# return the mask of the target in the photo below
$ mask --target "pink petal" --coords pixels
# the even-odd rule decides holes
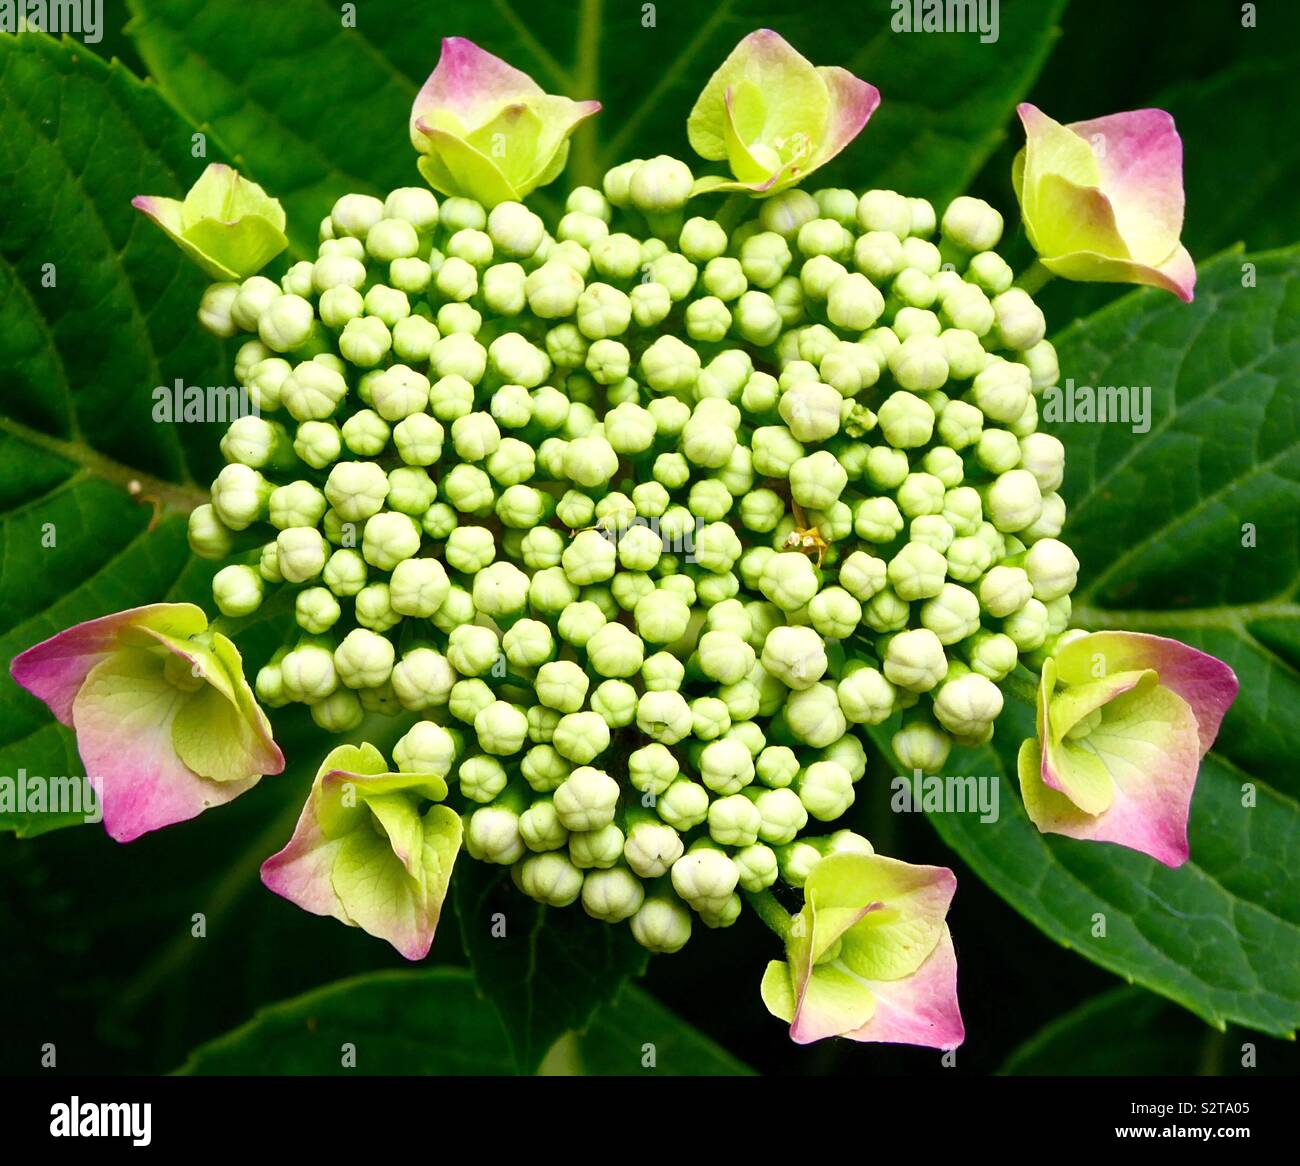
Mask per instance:
[[[162,603],[137,607],[78,624],[28,649],[13,659],[9,668],[15,681],[45,703],[60,722],[73,727],[73,706],[76,695],[90,670],[115,648],[122,632],[135,625],[147,623],[169,631],[175,626],[180,635],[187,636],[206,627],[206,619],[194,605]]]
[[[264,861],[260,869],[261,880],[268,889],[313,914],[333,917],[345,923],[352,923],[332,885],[331,872],[340,841],[327,839],[318,825],[315,809],[315,793],[313,789],[302,810],[293,836],[283,849]]]
[[[876,1000],[876,1010],[870,1020],[860,1028],[844,1035],[855,1041],[909,1044],[945,1049],[954,1048],[963,1042],[965,1034],[956,992],[957,962],[949,929],[945,926],[942,938],[936,948],[916,972],[900,981],[867,981]]]
[[[92,700],[79,692],[74,704],[78,748],[89,779],[100,800],[106,832],[118,842],[128,842],[149,831],[191,819],[208,808],[228,802],[256,784],[258,777],[225,783],[207,781],[189,770],[176,754],[171,738],[172,722],[182,694],[169,686],[160,686],[154,699],[141,703],[139,688],[130,687],[125,676],[116,693],[97,692]],[[106,675],[107,687],[115,686],[111,674]],[[111,669],[112,659],[102,665]]]
[[[831,97],[831,116],[826,139],[817,155],[817,166],[833,158],[859,134],[881,102],[880,94],[877,88],[839,67],[819,67],[818,72],[826,83]]]
[[[418,147],[417,120],[440,110],[452,113],[468,128],[474,128],[507,102],[543,94],[541,87],[529,76],[465,38],[449,37],[444,39],[438,63],[416,97],[411,114],[412,133]]]
[[[1101,169],[1101,187],[1114,205],[1118,226],[1137,261],[1159,267],[1177,247],[1184,216],[1182,143],[1170,114],[1160,109],[1143,109],[1072,123],[1067,127],[1090,142]]]
[[[1174,639],[1149,634],[1118,631],[1101,631],[1076,641],[1056,656],[1059,677],[1067,683],[1077,682],[1071,677],[1096,653],[1105,655],[1107,671],[1114,672],[1135,669],[1152,669],[1157,672],[1161,686],[1171,689],[1189,705],[1196,719],[1201,757],[1208,751],[1217,737],[1223,719],[1239,691],[1239,682],[1232,669],[1219,659]]]

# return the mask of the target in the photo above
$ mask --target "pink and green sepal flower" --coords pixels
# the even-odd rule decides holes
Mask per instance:
[[[1118,844],[1146,854],[1167,866],[1178,867],[1188,859],[1188,817],[1200,761],[1211,746],[1239,687],[1234,673],[1224,662],[1172,639],[1111,630],[1074,639],[1044,663],[1038,695],[1037,740],[1025,740],[1018,757],[1019,778],[1028,816],[1041,831]]]
[[[431,947],[462,838],[462,819],[449,807],[439,804],[448,794],[445,779],[433,773],[390,773],[381,753],[370,744],[340,746],[326,755],[289,844],[262,864],[261,880],[271,890],[313,914],[330,916],[386,941],[409,960],[423,959]]]
[[[240,280],[259,271],[287,247],[285,212],[278,200],[266,194],[261,186],[242,177],[236,170],[219,163],[211,163],[182,200],[144,194],[134,198],[131,204],[152,220],[194,262],[214,279],[226,281]]]
[[[209,629],[206,615],[193,604],[163,604],[139,607],[79,624],[19,654],[10,665],[15,681],[42,700],[62,723],[75,730],[79,753],[102,806],[104,826],[112,838],[123,843],[155,829],[195,817],[205,809],[227,802],[254,786],[263,775],[281,773],[285,760],[244,676],[241,656],[229,638]]]
[[[706,160],[727,160],[734,178],[706,177],[696,181],[694,193],[746,190],[756,195],[769,195],[791,187],[840,153],[861,131],[881,101],[878,89],[839,67],[815,67],[776,32],[762,28],[745,37],[710,78],[688,118],[688,135],[692,148]]]
[[[421,155],[417,166],[429,185],[444,195],[470,197],[490,208],[504,201],[520,201],[534,190],[553,181],[562,172],[569,153],[569,139],[580,123],[600,110],[600,103],[547,94],[531,77],[462,37],[445,37],[437,65],[415,99],[410,118],[410,140]]]
[[[914,865],[873,854],[842,851],[816,862],[804,885],[805,906],[794,919],[787,940],[786,960],[769,963],[760,988],[767,1010],[790,1024],[790,1037],[800,1045],[836,1035],[863,1042],[901,1043],[948,1049],[961,1044],[965,1034],[956,995],[956,957],[945,918],[957,883],[947,868]]]
[[[1129,283],[1160,287],[1190,303],[1197,277],[1193,260],[1180,241],[1184,212],[1181,141],[1170,114],[1158,109],[1136,110],[1062,126],[1029,102],[1017,107],[1026,132],[1026,144],[1013,163],[1013,183],[1027,234],[1043,265],[1054,274],[1071,280]]]

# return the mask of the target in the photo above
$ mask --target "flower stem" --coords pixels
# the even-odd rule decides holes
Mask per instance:
[[[746,892],[745,897],[758,915],[762,922],[780,938],[783,943],[789,940],[793,924],[793,918],[777,901],[770,891],[762,891],[752,893]]]
[[[1040,262],[1036,260],[1015,280],[1015,286],[1032,295],[1038,291],[1048,282],[1054,278],[1054,274]]]
[[[1002,679],[1001,686],[1008,694],[1024,701],[1032,706],[1036,706],[1037,698],[1039,675],[1024,667]]]
[[[724,200],[715,215],[715,220],[729,235],[744,217],[752,202],[752,197],[744,192],[734,192]]]

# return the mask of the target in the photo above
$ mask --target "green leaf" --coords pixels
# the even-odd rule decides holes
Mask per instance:
[[[1285,1037],[1300,1023],[1300,810],[1296,772],[1276,761],[1300,751],[1300,608],[1296,602],[1300,455],[1300,247],[1259,255],[1227,254],[1203,266],[1193,306],[1156,291],[1138,291],[1067,330],[1058,341],[1062,373],[1081,385],[1152,385],[1151,432],[1137,435],[1121,424],[1050,424],[1069,449],[1065,492],[1072,508],[1065,536],[1083,561],[1074,622],[1085,627],[1113,626],[1177,637],[1227,660],[1240,674],[1242,690],[1201,770],[1190,822],[1191,861],[1176,872],[1123,848],[1040,835],[1026,819],[1013,781],[1015,751],[1034,730],[1030,709],[1010,701],[993,747],[955,752],[947,771],[999,776],[1002,813],[996,824],[984,825],[971,815],[932,815],[940,834],[990,886],[1045,933],[1116,973],[1177,1001],[1217,1027],[1230,1020]],[[1244,522],[1256,524],[1259,546],[1243,547]],[[1257,286],[1243,286],[1243,262],[1253,263]]]
[[[1004,1075],[1031,1076],[1143,1076],[1188,1075],[1197,1071],[1220,1037],[1192,1017],[1146,991],[1123,986],[1088,1001],[1049,1024],[1014,1051],[999,1070]]]
[[[656,1073],[670,1075],[713,1076],[751,1075],[754,1071],[671,1012],[650,995],[629,984],[613,1002],[599,1009],[584,1032],[566,1034],[551,1048],[539,1071],[551,1075],[631,1075]]]
[[[421,972],[380,972],[344,980],[258,1011],[250,1022],[196,1049],[178,1072],[183,1075],[371,1075],[497,1075],[512,1072],[512,1059],[499,1021],[491,1007],[475,994],[473,979],[464,969],[440,968]],[[344,1065],[348,1045],[355,1050],[355,1064]]]
[[[466,36],[532,75],[547,91],[603,101],[604,112],[576,134],[565,183],[596,183],[605,169],[628,158],[670,153],[697,161],[686,143],[686,117],[698,92],[739,39],[757,27],[772,26],[816,64],[845,66],[880,88],[884,102],[859,141],[818,177],[818,184],[879,185],[943,200],[959,193],[1002,139],[1007,120],[1045,61],[1064,0],[1005,7],[995,43],[980,44],[977,33],[937,35],[891,31],[895,6],[886,0],[793,7],[777,0],[722,1],[704,14],[689,5],[659,5],[649,27],[641,5],[507,0],[411,5],[402,0],[371,0],[358,8],[357,28],[345,28],[336,9],[326,4],[275,5],[250,22],[238,0],[130,0],[135,17],[128,30],[166,97],[240,159],[289,212],[291,236],[302,248],[314,242],[316,224],[340,194],[421,183],[406,127],[414,95],[436,63],[441,36]],[[307,80],[329,77],[327,116],[321,113],[321,89]]]
[[[467,860],[457,867],[452,887],[464,947],[480,987],[504,1020],[518,1070],[532,1073],[561,1033],[584,1027],[597,1008],[615,998],[626,980],[644,972],[648,957],[624,924],[615,926],[589,918],[580,908],[552,909],[525,897],[514,888],[507,869]]]
[[[515,1072],[515,1061],[496,1009],[476,992],[473,976],[464,968],[441,967],[427,970],[379,972],[349,978],[258,1010],[250,1021],[194,1050],[177,1073],[184,1075],[277,1074],[310,1075],[507,1075]],[[746,1075],[752,1071],[641,991],[629,988],[614,1005],[601,1009],[585,1032],[568,1034],[556,1044],[543,1071],[559,1075]],[[344,1066],[343,1059],[348,1045],[355,1049],[355,1067]]]
[[[210,572],[189,556],[182,514],[204,497],[197,485],[218,461],[218,426],[154,423],[152,389],[181,377],[186,384],[219,384],[230,377],[221,346],[199,330],[193,312],[205,281],[129,204],[135,193],[180,194],[203,167],[189,152],[189,128],[152,89],[73,43],[28,34],[0,37],[0,223],[0,364],[6,372],[0,386],[0,662],[0,774],[49,777],[81,773],[71,734],[51,721],[44,707],[12,683],[6,666],[14,654],[76,622],[140,603],[201,593]],[[36,834],[81,820],[77,814],[0,814],[0,831]]]

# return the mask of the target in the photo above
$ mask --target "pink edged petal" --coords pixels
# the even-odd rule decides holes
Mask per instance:
[[[115,648],[122,633],[134,625],[152,626],[183,638],[206,629],[207,621],[201,610],[192,604],[164,604],[141,606],[78,624],[28,649],[13,659],[9,668],[16,682],[44,702],[59,721],[69,726],[74,726],[73,710],[76,694],[90,670]]]
[[[796,1043],[805,1044],[840,1035],[859,1028],[868,1022],[875,1009],[875,998],[867,984],[835,963],[818,966],[805,985],[790,1025],[790,1037]]]
[[[260,869],[261,880],[268,889],[313,914],[333,917],[347,924],[353,924],[332,886],[331,872],[342,841],[327,839],[317,823],[314,790],[303,807],[293,836],[284,848],[264,861]]]
[[[1115,704],[1132,701],[1126,716],[1112,716],[1105,726],[1091,732],[1086,742],[1104,761],[1114,784],[1114,797],[1108,809],[1099,815],[1087,814],[1046,784],[1039,770],[1042,756],[1036,741],[1027,741],[1022,747],[1018,770],[1027,814],[1041,831],[1087,840],[1112,842],[1149,855],[1168,867],[1180,867],[1188,858],[1187,822],[1199,766],[1195,719],[1188,704],[1170,690],[1157,689],[1136,698],[1122,697]]]
[[[1189,705],[1196,719],[1201,757],[1209,750],[1217,736],[1224,716],[1238,694],[1239,682],[1233,670],[1223,661],[1174,639],[1143,633],[1104,630],[1072,642],[1055,657],[1056,674],[1066,683],[1077,683],[1090,676],[1095,657],[1100,655],[1108,672],[1119,672],[1134,669],[1154,669],[1161,685],[1172,690]]]
[[[1129,260],[1109,258],[1099,253],[1083,251],[1052,257],[1040,256],[1040,262],[1056,275],[1079,282],[1105,282],[1128,283],[1157,288],[1173,293],[1184,302],[1193,302],[1196,277],[1194,263],[1185,249],[1180,246],[1172,257],[1164,264],[1158,267],[1146,266]]]
[[[116,841],[127,842],[147,832],[195,817],[205,809],[228,802],[256,784],[257,778],[221,783],[208,781],[191,772],[178,757],[172,743],[173,721],[185,695],[163,681],[156,657],[140,651],[121,651],[104,658],[89,672],[74,701],[73,717],[77,728],[79,752],[102,806],[105,829]]]
[[[469,129],[490,118],[503,105],[526,98],[541,95],[544,91],[531,77],[465,38],[444,37],[439,62],[415,98],[410,119],[411,139],[417,150],[426,149],[423,135],[417,123],[421,118],[443,111],[452,113]]]
[[[827,85],[831,101],[831,108],[826,137],[817,150],[813,166],[818,166],[832,159],[859,134],[879,105],[881,99],[879,90],[841,67],[818,67],[817,71]]]
[[[1178,244],[1184,216],[1182,143],[1170,114],[1158,109],[1141,109],[1074,123],[1067,127],[1090,143],[1101,170],[1100,187],[1114,202],[1119,227],[1135,259],[1145,265],[1159,266]]]
[[[855,1041],[908,1044],[944,1049],[955,1048],[963,1042],[965,1034],[957,996],[957,962],[950,932],[946,925],[938,945],[917,971],[904,979],[892,981],[866,981],[876,1001],[875,1012],[864,1025],[843,1035]]]

